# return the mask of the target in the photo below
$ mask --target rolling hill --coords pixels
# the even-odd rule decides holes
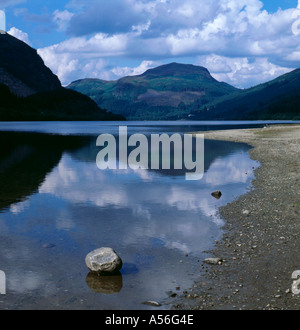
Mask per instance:
[[[85,94],[92,98],[99,106],[123,115],[130,120],[161,120],[159,119],[173,120],[180,119],[188,116],[190,112],[189,107],[194,104],[204,105],[213,101],[217,98],[239,93],[239,90],[225,83],[219,82],[212,77],[206,68],[198,66],[172,63],[145,71],[142,75],[125,77],[115,81],[107,81],[96,79],[85,79],[76,81],[70,84],[68,88]]]
[[[197,119],[206,118],[240,120],[300,120],[300,69],[296,69],[273,80],[242,91],[242,92],[237,95],[232,95],[222,99],[217,99],[206,107],[199,109],[195,109],[195,114]]]
[[[197,120],[252,120],[261,119],[270,120],[274,119],[289,120],[300,119],[300,68],[266,83],[247,89],[238,89],[223,82],[219,82],[211,76],[208,70],[202,67],[191,65],[172,63],[148,70],[141,75],[122,78],[116,81],[107,81],[96,79],[83,79],[71,83],[68,88],[85,94],[92,98],[99,106],[123,115],[130,120],[178,120],[182,119]]]

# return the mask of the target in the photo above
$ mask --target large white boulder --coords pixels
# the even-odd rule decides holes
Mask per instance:
[[[88,268],[93,272],[97,272],[98,274],[117,273],[122,267],[122,260],[112,248],[104,247],[102,247],[91,252],[86,256],[85,261]]]

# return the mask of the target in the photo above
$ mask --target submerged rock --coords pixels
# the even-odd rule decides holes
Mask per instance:
[[[122,260],[112,248],[104,247],[103,248],[97,249],[91,252],[86,256],[85,260],[87,267],[91,270],[89,271],[95,272],[99,274],[112,274],[116,273],[120,271],[122,267]]]
[[[222,194],[220,191],[216,191],[211,194],[214,198],[219,199],[221,198]]]
[[[86,282],[89,287],[93,292],[105,294],[114,294],[119,293],[122,289],[123,285],[123,281],[121,273],[116,273],[112,275],[105,276],[101,276],[95,272],[91,272],[87,275],[86,280]]]

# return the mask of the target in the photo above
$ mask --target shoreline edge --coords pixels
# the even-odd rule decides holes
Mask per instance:
[[[220,214],[225,223],[222,237],[211,252],[212,256],[224,259],[221,265],[202,265],[203,270],[193,288],[176,299],[172,304],[172,309],[179,310],[300,310],[300,295],[295,295],[292,291],[292,273],[300,269],[300,255],[298,251],[300,244],[300,125],[273,125],[267,128],[238,129],[218,131],[194,132],[190,134],[203,133],[206,139],[210,139],[246,143],[253,147],[249,152],[251,158],[260,162],[260,166],[256,170],[251,190],[237,199],[219,209]]]

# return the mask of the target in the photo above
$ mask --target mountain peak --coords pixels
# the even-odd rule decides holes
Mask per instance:
[[[181,118],[181,113],[190,114],[193,109],[209,103],[217,97],[224,97],[232,93],[237,92],[237,89],[227,84],[219,82],[211,76],[209,72],[206,68],[189,64],[171,63],[147,70],[143,75],[133,76],[128,76],[115,81],[108,82],[100,84],[95,80],[84,81],[72,83],[69,88],[80,92],[87,93],[90,97],[96,101],[98,105],[110,111],[114,110],[117,113],[122,113],[127,119],[132,120],[147,119],[151,120],[162,119],[176,119]]]
[[[191,64],[184,64],[173,62],[171,63],[159,66],[155,68],[147,70],[146,72],[141,75],[142,76],[158,76],[162,77],[167,76],[175,76],[196,75],[200,75],[209,79],[213,79],[209,72],[206,68],[200,66],[196,66]]]

